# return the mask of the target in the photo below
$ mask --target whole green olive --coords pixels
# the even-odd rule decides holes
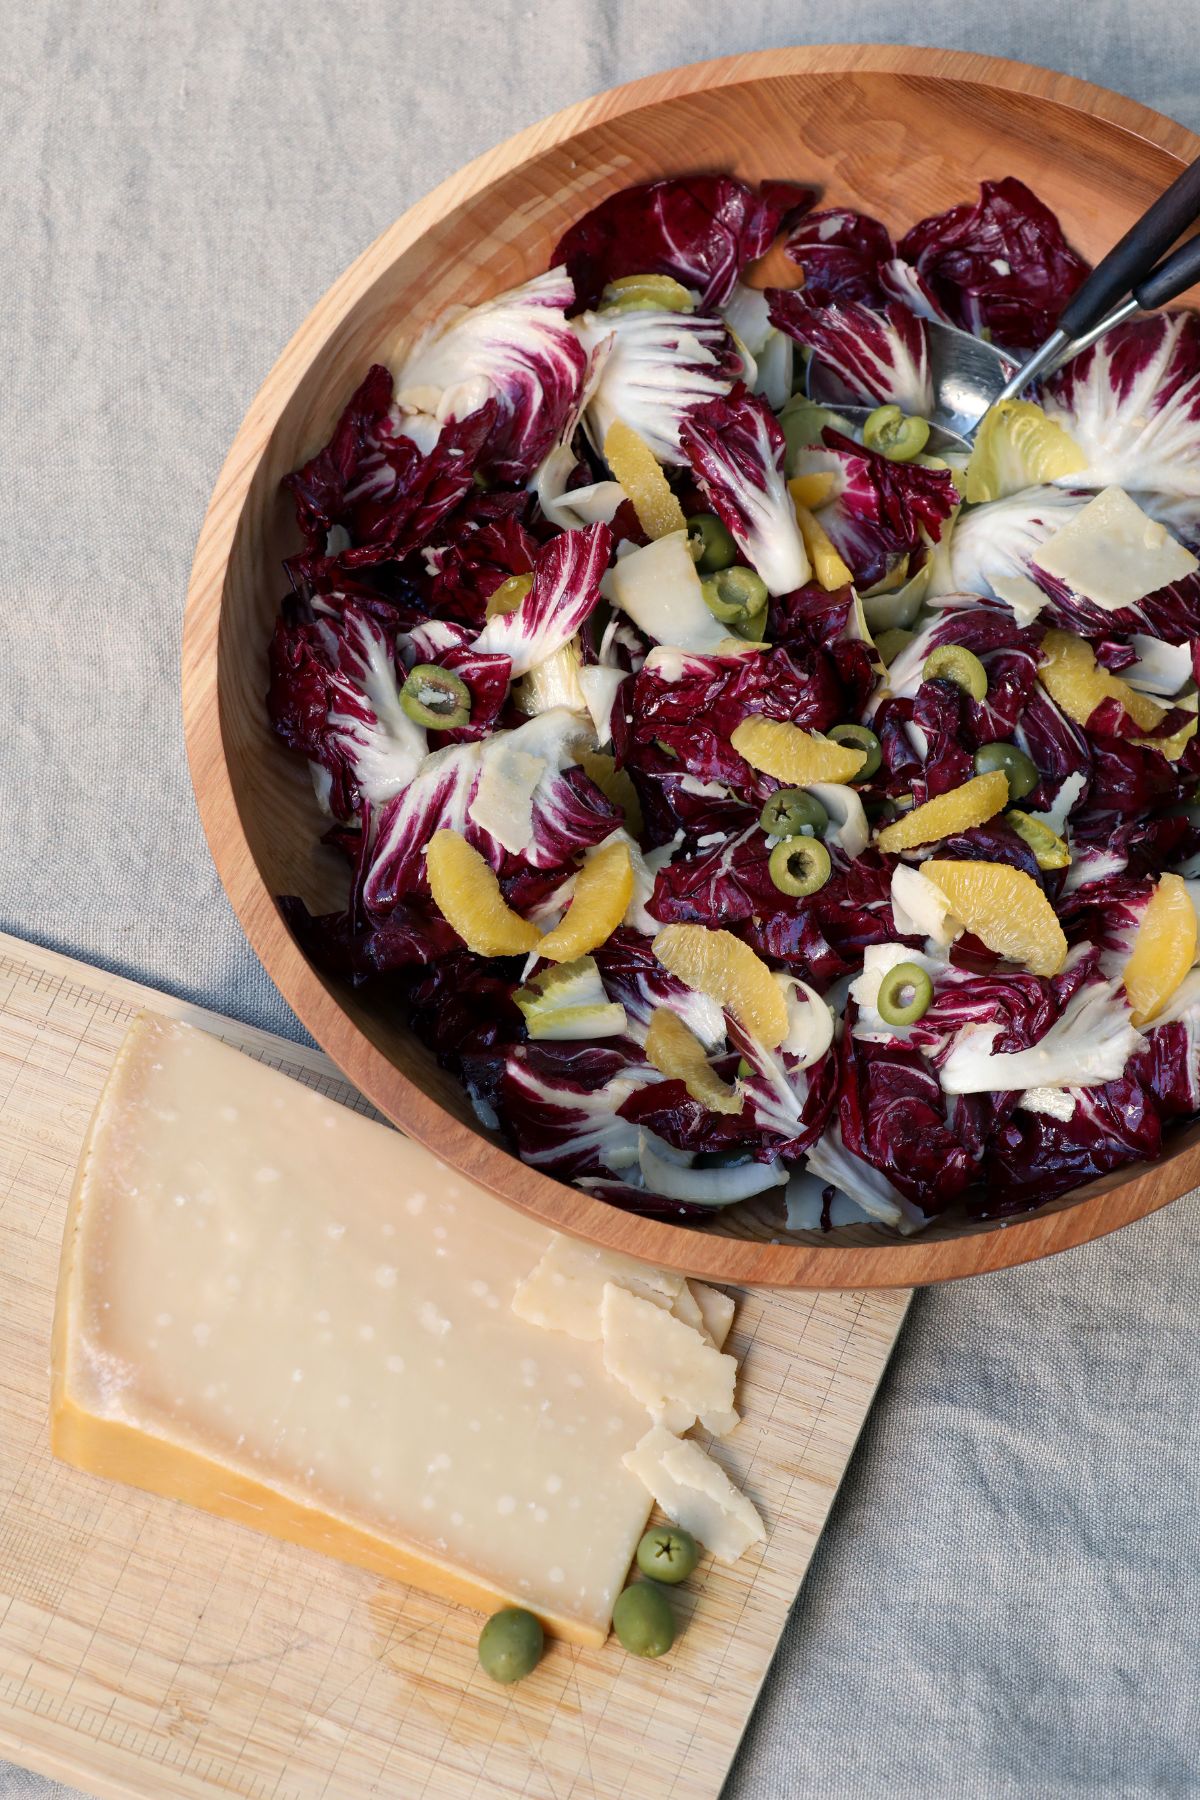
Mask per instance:
[[[656,1526],[646,1531],[640,1541],[636,1553],[637,1566],[643,1574],[658,1582],[672,1584],[683,1581],[694,1571],[699,1559],[698,1545],[690,1533],[681,1528],[669,1526]]]
[[[731,566],[736,560],[737,548],[734,538],[722,521],[713,513],[700,513],[687,519],[687,532],[692,545],[698,571],[703,575],[709,575]]]
[[[660,1586],[653,1582],[635,1582],[618,1596],[613,1612],[613,1628],[622,1646],[632,1654],[647,1658],[655,1658],[666,1653],[674,1642],[675,1628],[672,1610]]]
[[[540,1622],[531,1612],[520,1608],[506,1608],[491,1616],[485,1623],[478,1641],[478,1659],[485,1672],[498,1683],[511,1684],[530,1674],[540,1660],[544,1646],[544,1633]]]
[[[1010,742],[993,742],[980,747],[975,754],[974,765],[977,773],[983,775],[1001,770],[1007,777],[1010,802],[1022,799],[1031,793],[1041,779],[1039,771],[1029,756]]]

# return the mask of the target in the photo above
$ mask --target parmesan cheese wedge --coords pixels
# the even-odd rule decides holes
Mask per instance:
[[[1116,611],[1133,605],[1146,596],[1195,572],[1199,565],[1196,557],[1160,523],[1150,518],[1122,488],[1112,486],[1103,490],[1034,553],[1035,566],[1106,611]]]
[[[129,1032],[91,1125],[66,1225],[52,1349],[52,1447],[62,1460],[474,1606],[527,1605],[564,1638],[601,1644],[651,1504],[643,1481],[622,1462],[646,1432],[644,1403],[606,1373],[599,1343],[546,1335],[512,1310],[517,1287],[548,1250],[553,1235],[449,1170],[424,1149],[183,1024],[143,1015]],[[627,1294],[631,1303],[695,1337],[667,1312]]]
[[[643,1481],[666,1516],[696,1537],[720,1562],[733,1563],[754,1543],[766,1539],[764,1523],[750,1500],[737,1489],[720,1465],[697,1443],[677,1437],[662,1426],[654,1426],[625,1458],[626,1466]]]
[[[732,1297],[723,1291],[698,1281],[688,1281],[688,1286],[702,1316],[703,1329],[715,1348],[722,1351],[732,1324],[736,1304]]]

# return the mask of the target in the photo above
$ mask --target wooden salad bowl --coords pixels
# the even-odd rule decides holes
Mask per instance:
[[[747,54],[669,71],[589,99],[533,126],[466,166],[410,209],[357,259],[300,326],[251,405],[218,479],[196,551],[188,597],[183,656],[183,701],[189,761],[204,827],[226,891],[253,947],[296,1015],[379,1111],[506,1202],[568,1233],[715,1281],[830,1289],[921,1284],[1017,1264],[1093,1239],[1151,1212],[1200,1182],[1200,1125],[1181,1133],[1161,1163],[1107,1177],[1005,1225],[947,1221],[909,1240],[872,1225],[828,1235],[785,1232],[779,1191],[722,1212],[699,1228],[637,1217],[525,1166],[477,1123],[465,1094],[385,1002],[325,977],[300,952],[276,906],[276,895],[296,892],[317,912],[345,903],[345,863],[318,843],[322,825],[305,766],[272,736],[266,720],[267,646],[284,581],[279,564],[300,542],[279,482],[321,445],[370,362],[382,360],[453,302],[475,303],[544,269],[563,229],[609,193],[636,182],[703,169],[819,183],[826,204],[846,204],[882,218],[896,232],[975,193],[981,178],[1017,175],[1058,212],[1070,241],[1095,259],[1200,150],[1200,138],[1140,104],[1084,82],[1013,62],[932,50],[837,45]]]

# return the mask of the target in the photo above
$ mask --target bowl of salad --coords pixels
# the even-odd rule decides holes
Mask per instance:
[[[1189,1190],[1200,1176],[1197,651],[1200,633],[1200,321],[1184,307],[1129,321],[983,425],[970,452],[932,454],[928,333],[950,326],[1019,355],[1040,343],[1091,265],[1200,149],[1200,139],[1131,102],[1063,76],[967,55],[858,46],[776,51],[682,69],[584,102],[475,162],[416,206],[358,260],[305,322],[254,402],[220,477],[196,554],[185,633],[184,704],[192,776],[219,871],[249,938],[300,1019],[378,1109],[511,1204],[596,1242],[711,1278],[820,1287],[907,1285],[1011,1264],[1098,1236]],[[811,398],[814,363],[840,383],[848,410]]]

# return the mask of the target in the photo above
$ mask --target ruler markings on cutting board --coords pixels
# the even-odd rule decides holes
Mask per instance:
[[[479,1615],[191,1509],[100,1480],[52,1461],[47,1432],[49,1334],[63,1217],[86,1124],[129,1020],[141,1006],[187,1019],[362,1112],[371,1111],[322,1054],[0,934],[0,1754],[112,1800],[564,1800],[716,1800],[907,1307],[907,1293],[741,1292],[731,1347],[740,1358],[743,1425],[716,1452],[764,1511],[770,1540],[730,1569],[708,1564],[674,1599],[683,1629],[674,1651],[659,1662],[553,1644],[535,1675],[512,1690],[495,1687],[475,1665]]]

